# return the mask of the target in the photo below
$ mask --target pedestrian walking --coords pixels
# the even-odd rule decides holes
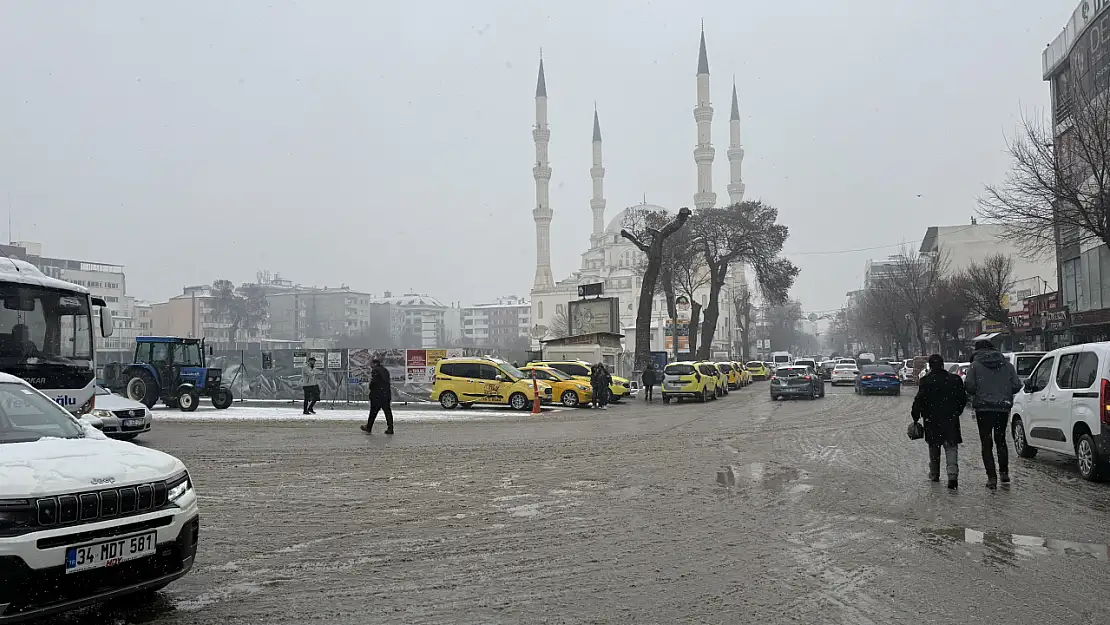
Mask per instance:
[[[603,363],[598,362],[591,370],[591,383],[595,408],[607,409],[608,402],[610,391],[611,377]]]
[[[918,390],[911,409],[911,417],[915,423],[923,419],[925,440],[928,446],[929,462],[929,480],[938,483],[940,475],[940,454],[943,446],[946,462],[947,486],[950,490],[958,488],[958,445],[962,443],[960,417],[966,406],[967,396],[963,383],[959,376],[945,370],[943,358],[937,353],[928,357],[928,372],[920,378]]]
[[[315,414],[314,406],[320,399],[320,389],[318,380],[319,372],[315,367],[315,359],[310,357],[302,369],[302,382],[301,380],[303,395],[303,414],[308,415]]]
[[[642,375],[642,383],[645,394],[645,401],[649,402],[649,403],[653,401],[653,390],[654,386],[657,382],[657,377],[656,372],[652,363],[649,363]]]
[[[998,478],[1004,483],[1010,483],[1008,468],[1008,448],[1006,438],[1006,431],[1015,394],[1022,389],[1022,383],[1014,367],[995,347],[990,341],[980,340],[975,343],[975,351],[965,378],[965,387],[970,396],[979,431],[983,460],[988,479],[987,488],[997,488]],[[997,451],[997,475],[991,440]]]
[[[394,434],[394,425],[391,407],[392,391],[389,371],[382,365],[380,360],[375,358],[372,362],[369,394],[370,404],[370,410],[367,423],[359,428],[367,434],[372,434],[372,428],[379,412],[384,412],[386,420],[386,427],[385,434],[390,435]]]

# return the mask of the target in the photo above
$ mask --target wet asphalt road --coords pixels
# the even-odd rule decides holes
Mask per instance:
[[[114,606],[65,618],[66,623],[248,624],[481,623],[1027,623],[1110,623],[1107,595],[1110,485],[1083,482],[1069,461],[1042,453],[1034,461],[1012,457],[1013,486],[992,492],[985,490],[977,433],[969,416],[964,419],[960,490],[954,493],[925,479],[925,446],[904,436],[913,389],[900,397],[856,397],[849,388],[830,389],[824,400],[770,402],[765,381],[705,405],[622,404],[606,412],[584,410],[467,421],[399,424],[395,437],[362,435],[351,422],[161,423],[143,442],[181,457],[193,472],[203,507],[198,567],[144,609]]]

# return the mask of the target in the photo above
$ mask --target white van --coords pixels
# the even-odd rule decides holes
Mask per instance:
[[[1017,394],[1011,412],[1011,426],[1016,454],[1024,458],[1033,458],[1039,450],[1056,452],[1076,459],[1080,475],[1091,481],[1107,475],[1110,461],[1110,341],[1069,346],[1046,353],[1026,380],[1024,389]]]
[[[779,351],[771,353],[771,361],[775,364],[776,368],[780,366],[787,366],[793,363],[793,357],[789,352],[783,351]]]

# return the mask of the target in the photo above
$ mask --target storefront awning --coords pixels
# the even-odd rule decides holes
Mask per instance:
[[[990,333],[986,333],[978,335],[971,339],[972,342],[983,341],[981,340],[991,341],[1002,334],[1001,332],[994,332]]]

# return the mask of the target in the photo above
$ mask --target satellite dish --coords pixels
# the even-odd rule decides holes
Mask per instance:
[[[818,315],[815,313],[810,313],[809,317],[808,315],[808,320],[811,322],[816,322],[818,319]]]

